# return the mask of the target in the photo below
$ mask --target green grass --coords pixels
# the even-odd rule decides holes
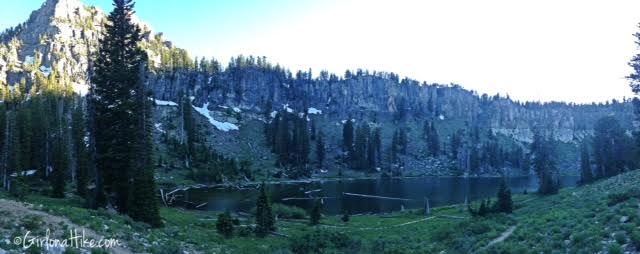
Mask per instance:
[[[297,215],[292,219],[280,219],[277,223],[278,232],[287,236],[270,236],[264,239],[251,236],[238,236],[240,230],[246,235],[246,226],[253,223],[253,218],[239,217],[242,230],[236,228],[236,237],[225,239],[215,231],[216,212],[190,211],[173,208],[161,208],[161,214],[165,222],[165,228],[152,229],[143,224],[134,222],[127,217],[103,210],[90,210],[83,208],[83,200],[76,198],[60,200],[37,196],[30,196],[26,199],[37,209],[69,218],[75,224],[86,226],[105,236],[125,240],[134,252],[173,253],[184,251],[203,251],[207,253],[287,253],[291,250],[319,250],[324,253],[438,253],[442,251],[449,253],[584,253],[634,251],[640,247],[640,217],[638,213],[638,198],[634,196],[608,205],[612,193],[633,193],[640,178],[640,172],[634,171],[582,187],[562,189],[558,195],[543,197],[532,194],[514,196],[515,212],[510,215],[499,214],[481,218],[472,218],[458,205],[434,208],[428,220],[420,209],[383,215],[352,216],[347,224],[340,220],[340,216],[323,216],[320,226],[310,227],[307,220]],[[515,232],[503,241],[486,248],[487,244],[498,237],[512,226],[516,226]],[[38,227],[38,218],[24,218],[21,223],[26,227]],[[298,214],[302,212],[294,208],[278,207],[283,214]],[[0,197],[8,198],[6,194],[0,193]]]

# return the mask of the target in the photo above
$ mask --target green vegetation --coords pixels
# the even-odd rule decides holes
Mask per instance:
[[[303,220],[278,218],[274,225],[282,236],[268,235],[263,238],[255,236],[251,229],[254,218],[239,216],[236,223],[234,217],[209,212],[187,211],[171,208],[161,208],[161,214],[166,227],[154,229],[123,216],[102,210],[87,210],[79,198],[57,199],[28,195],[26,201],[34,204],[36,208],[51,214],[67,217],[74,223],[90,228],[106,236],[125,239],[134,252],[166,253],[170,251],[206,250],[221,253],[245,253],[290,251],[296,253],[436,253],[443,251],[450,253],[550,253],[554,250],[563,249],[573,253],[593,253],[603,251],[632,251],[640,246],[640,218],[637,212],[638,197],[635,193],[640,176],[640,171],[632,171],[608,179],[600,180],[588,185],[560,190],[558,194],[549,196],[513,195],[513,214],[496,213],[481,217],[471,217],[458,205],[434,208],[428,218],[421,210],[398,212],[388,215],[351,215],[348,223],[343,222],[341,215],[327,216],[315,227],[311,227]],[[629,198],[612,205],[608,205],[610,193],[629,193]],[[219,215],[226,229],[234,227],[233,234],[220,234],[217,229]],[[24,226],[36,227],[39,223],[37,218],[24,218]],[[490,243],[512,228],[512,233],[501,242]]]

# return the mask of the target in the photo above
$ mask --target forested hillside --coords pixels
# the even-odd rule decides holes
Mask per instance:
[[[579,174],[580,144],[591,141],[597,119],[612,115],[627,135],[632,128],[633,108],[630,100],[584,105],[513,101],[506,95],[488,95],[466,90],[457,84],[434,84],[400,77],[395,73],[356,69],[339,75],[320,70],[293,71],[268,61],[265,57],[237,56],[226,65],[212,58],[193,58],[133,16],[133,22],[141,26],[141,47],[148,56],[145,83],[156,103],[153,109],[153,136],[158,145],[153,152],[153,158],[162,182],[194,182],[207,183],[274,178],[362,176],[475,175],[526,175],[531,173],[531,144],[536,131],[552,138],[556,152],[557,174]],[[18,108],[38,112],[37,100],[28,101],[32,97],[45,95],[44,81],[54,90],[64,91],[67,101],[61,105],[60,121],[71,127],[72,116],[87,118],[89,114],[84,97],[88,92],[92,70],[106,18],[104,12],[75,0],[49,0],[25,22],[4,32],[0,37],[0,87],[5,102],[13,101],[16,111],[7,104],[7,118],[18,117]],[[8,148],[2,152],[10,155],[13,142],[32,142],[42,131],[52,136],[51,127],[35,122],[26,124],[31,126],[27,137],[14,138],[12,128],[23,129],[20,121],[9,121],[5,133]],[[68,135],[65,149],[72,179],[76,178],[74,147],[80,144]],[[23,169],[42,168],[38,153],[27,147],[21,149],[22,157],[34,160]],[[22,170],[10,167],[5,175]],[[36,116],[29,121],[41,121]]]

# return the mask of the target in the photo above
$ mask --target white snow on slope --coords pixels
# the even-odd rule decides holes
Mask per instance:
[[[311,107],[309,109],[308,107],[308,112],[306,113],[311,114],[322,114],[322,110],[319,110],[315,108]]]
[[[287,112],[292,113],[293,111],[293,109],[289,108],[289,104],[285,104],[283,107],[283,110],[284,108]]]
[[[45,75],[47,77],[51,74],[52,70],[52,68],[50,67],[40,66],[40,68],[39,68],[43,75]]]
[[[33,56],[28,55],[25,57],[24,64],[28,64],[30,65],[34,64],[35,60]]]
[[[72,85],[73,91],[79,95],[84,96],[87,94],[88,94],[89,89],[89,85],[87,84],[82,84],[73,82]]]
[[[217,121],[211,116],[210,111],[208,108],[209,103],[208,102],[203,105],[203,107],[197,107],[192,105],[195,110],[199,113],[207,118],[211,124],[217,128],[219,130],[227,132],[231,130],[239,130],[239,128],[237,125],[227,122],[221,122]]]
[[[275,118],[277,115],[278,111],[274,111],[272,112],[271,112],[270,116],[271,118]]]
[[[237,113],[240,113],[241,111],[241,109],[237,107],[233,107],[233,111]]]
[[[155,99],[155,101],[156,105],[161,106],[178,106],[178,104],[174,102],[170,101],[166,101]]]
[[[22,176],[30,176],[36,174],[37,171],[35,170],[29,170],[25,171],[21,171],[20,174]],[[16,173],[14,173],[9,176],[13,177],[17,177],[19,175]]]
[[[161,123],[157,123],[154,125],[156,129],[157,130],[162,133],[166,133],[166,131],[161,128],[162,124]]]

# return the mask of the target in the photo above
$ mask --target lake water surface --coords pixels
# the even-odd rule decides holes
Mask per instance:
[[[418,178],[337,180],[319,181],[304,183],[289,183],[269,184],[268,189],[271,195],[271,201],[308,209],[312,206],[313,201],[299,198],[323,197],[323,214],[340,214],[344,206],[351,214],[368,213],[382,213],[410,209],[423,208],[427,198],[431,207],[462,203],[467,199],[472,201],[488,197],[494,197],[499,186],[500,178],[490,177],[422,177]],[[249,212],[254,206],[259,190],[250,188],[241,190],[233,189],[204,188],[191,190],[184,196],[188,201],[199,204],[207,203],[202,209],[214,211],[224,211],[224,210]],[[513,193],[534,192],[538,186],[538,179],[534,176],[520,177],[508,178],[508,183]],[[561,176],[559,179],[562,187],[573,187],[580,177],[574,176]],[[384,199],[361,196],[365,195],[389,197],[395,199]]]

